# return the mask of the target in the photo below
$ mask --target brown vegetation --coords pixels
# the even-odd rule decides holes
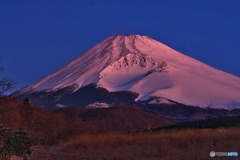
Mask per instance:
[[[96,125],[90,124],[88,120],[97,116],[98,124],[108,118],[113,117],[110,121],[112,126],[116,124],[120,125],[117,120],[122,121],[124,116],[127,119],[121,123],[126,124],[132,121],[137,124],[145,126],[151,122],[153,117],[139,112],[134,108],[122,107],[111,108],[108,115],[106,110],[102,109],[83,111],[87,115],[78,117],[78,111],[75,118],[82,118],[82,121],[73,121],[64,114],[51,111],[47,111],[40,108],[32,106],[25,101],[19,101],[11,97],[3,96],[0,99],[0,123],[14,129],[21,127],[28,131],[33,144],[32,153],[29,157],[30,160],[40,159],[43,160],[76,160],[83,159],[128,160],[136,159],[140,160],[151,159],[183,160],[188,159],[198,160],[199,159],[214,159],[209,156],[210,151],[223,152],[236,152],[240,153],[240,128],[226,128],[221,130],[217,129],[205,129],[191,130],[189,129],[154,132],[146,133],[147,132],[137,133],[120,133],[107,131],[104,127],[100,127]],[[139,119],[130,119],[131,115],[139,117]],[[231,159],[231,157],[224,157],[227,159]],[[140,119],[145,116],[146,119]],[[102,112],[100,115],[98,112]]]
[[[84,159],[98,160],[102,159],[107,160],[130,160],[134,159],[143,160],[149,159],[154,160],[160,159],[173,160],[184,160],[188,159],[195,160],[202,160],[200,159],[209,160],[218,158],[216,157],[210,157],[210,151],[221,152],[236,152],[240,153],[240,129],[228,129],[224,130],[214,129],[190,130],[182,130],[162,131],[158,133],[147,133],[125,134],[116,133],[98,134],[84,134],[71,139],[67,142],[55,147],[34,146],[34,152],[30,157],[30,159],[34,159],[34,157],[41,156],[41,159],[56,159],[60,160],[67,159],[75,160]],[[231,157],[218,157],[224,159],[231,159]]]
[[[150,128],[157,128],[174,124],[170,121],[163,118],[158,117],[146,112],[145,112],[133,107],[121,105],[117,106],[116,106],[108,108],[97,108],[93,109],[75,108],[66,108],[58,110],[56,110],[56,112],[61,113],[63,113],[73,120],[76,121],[87,122],[101,126],[102,126],[106,127],[112,131],[125,132],[133,132],[137,131],[146,130]]]
[[[29,132],[32,141],[34,145],[42,144],[47,145],[53,145],[67,140],[71,137],[81,134],[86,133],[93,133],[93,132],[97,133],[106,132],[106,128],[95,126],[91,124],[80,122],[74,122],[65,115],[60,113],[55,113],[51,111],[46,111],[41,108],[33,106],[29,104],[25,101],[18,101],[17,99],[6,96],[2,96],[0,99],[0,123],[11,128],[12,129],[16,129],[20,127],[24,128],[25,130]]]

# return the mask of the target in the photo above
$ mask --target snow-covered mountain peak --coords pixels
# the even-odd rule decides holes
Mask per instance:
[[[142,38],[151,38],[145,35],[119,35],[114,37],[125,38],[131,39]]]
[[[157,41],[146,36],[133,35],[127,36],[112,36],[106,39],[53,73],[38,81],[26,87],[18,92],[20,94],[31,94],[32,92],[47,91],[54,91],[71,86],[75,86],[75,91],[84,86],[94,83],[113,92],[116,91],[131,91],[139,93],[139,97],[135,100],[145,100],[149,97],[153,96],[171,100],[188,105],[198,106],[204,108],[208,107],[229,109],[240,108],[240,78],[213,68],[203,63],[185,55]]]
[[[140,52],[136,46],[139,42],[143,44],[148,43],[152,43],[150,39],[146,36],[134,35],[127,36],[112,36],[104,40],[92,48],[75,59],[59,69],[53,73],[20,91],[23,93],[26,92],[31,92],[49,90],[57,90],[67,86],[74,85],[79,87],[79,88],[87,85],[91,83],[96,83],[100,80],[99,73],[109,65],[130,53],[139,54],[148,54]]]

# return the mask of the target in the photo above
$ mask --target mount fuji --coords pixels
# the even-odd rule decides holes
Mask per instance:
[[[211,67],[199,61],[185,55],[157,41],[146,36],[133,35],[121,36],[110,37],[101,42],[86,52],[48,76],[14,93],[13,95],[22,98],[28,98],[31,102],[42,106],[47,109],[53,109],[65,107],[107,107],[116,104],[121,104],[127,99],[131,99],[134,103],[155,104],[182,104],[188,106],[193,106],[202,108],[223,109],[231,110],[236,109],[240,109],[240,78]]]

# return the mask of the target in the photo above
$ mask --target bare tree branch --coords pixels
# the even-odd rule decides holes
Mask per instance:
[[[15,82],[11,80],[10,79],[10,78],[5,76],[1,76],[0,79],[0,95],[4,95],[3,94],[10,91],[15,88],[16,82]],[[0,66],[0,71],[3,71],[4,68]],[[0,57],[0,62],[2,61],[2,57]]]

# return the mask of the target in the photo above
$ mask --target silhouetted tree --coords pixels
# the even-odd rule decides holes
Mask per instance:
[[[29,103],[30,100],[26,97],[23,101],[25,103]]]
[[[16,82],[12,81],[9,77],[1,75],[0,78],[0,95],[2,95],[6,92],[11,91],[11,89],[15,88]],[[3,71],[4,68],[0,66],[0,71]],[[0,57],[0,62],[2,61],[2,57]]]

